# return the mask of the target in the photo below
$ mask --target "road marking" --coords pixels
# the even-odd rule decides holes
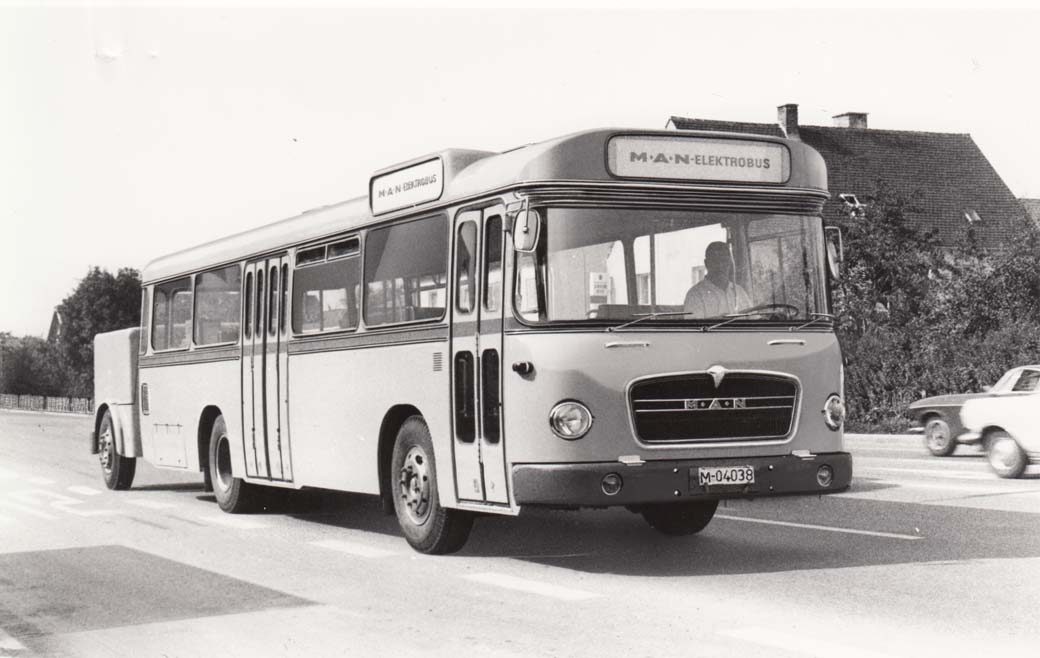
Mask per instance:
[[[310,542],[311,545],[341,552],[361,557],[370,558],[378,558],[399,555],[399,552],[381,549],[358,543],[339,540],[323,540],[319,541]]]
[[[861,466],[857,471],[857,475],[862,475],[863,471],[874,472],[887,472],[909,474],[917,474],[943,478],[959,479],[966,480],[977,480],[993,482],[997,479],[997,476],[991,473],[964,471],[957,471],[933,469],[920,469],[895,467]]]
[[[96,489],[89,487],[76,485],[67,487],[67,490],[81,495],[91,496],[100,495],[102,492]]]
[[[881,483],[894,485],[890,488],[883,488],[867,491],[856,491],[854,484],[853,490],[832,495],[847,497],[870,497],[870,494],[882,493],[900,488],[968,493],[984,495],[988,492],[993,494],[1010,492],[1009,490],[1000,487],[997,482],[993,482],[988,485],[982,484],[948,483],[950,484],[929,483],[907,480],[891,479],[883,480],[871,479],[873,483]],[[1023,493],[1029,490],[1015,490],[1016,493]]]
[[[260,522],[228,515],[209,515],[207,516],[196,516],[197,519],[206,523],[221,525],[237,529],[258,529],[267,528],[268,525]]]
[[[829,658],[833,656],[842,656],[842,658],[897,658],[896,654],[883,653],[848,645],[843,642],[829,641],[812,632],[801,634],[786,633],[774,629],[760,628],[745,628],[720,631],[720,634],[760,645],[781,649],[785,652],[796,652],[819,658]]]
[[[488,572],[463,576],[465,579],[485,584],[568,601],[574,601],[587,600],[601,596],[594,593],[516,577],[504,574]]]
[[[27,503],[34,504],[42,504],[49,501],[51,507],[72,514],[85,517],[110,516],[119,514],[118,510],[98,509],[78,509],[71,506],[83,504],[85,501],[52,491],[41,489],[33,489],[14,492],[10,496]]]
[[[43,511],[38,510],[27,505],[23,505],[9,500],[0,500],[0,505],[4,505],[9,508],[12,508],[31,515],[48,520],[56,520],[58,517]]]
[[[745,522],[815,530],[851,534],[863,535],[906,540],[919,540],[924,538],[918,535],[908,535],[855,529],[780,521],[764,519],[715,514],[715,518]]]
[[[146,499],[128,499],[124,502],[140,507],[148,509],[156,510],[171,509],[179,506],[176,504]]]
[[[20,652],[26,649],[25,647],[0,627],[0,650],[7,652]]]
[[[54,480],[42,477],[36,476],[33,476],[24,478],[27,482],[34,484],[47,486],[55,484]]]

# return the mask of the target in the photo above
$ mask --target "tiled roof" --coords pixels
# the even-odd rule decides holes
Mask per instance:
[[[838,194],[855,194],[862,203],[882,180],[888,188],[910,197],[920,210],[916,217],[920,229],[937,231],[942,244],[951,246],[965,239],[969,227],[973,228],[981,245],[997,249],[1006,245],[1024,214],[1023,208],[969,135],[961,134],[868,129],[799,125],[799,138],[820,152],[827,164],[828,185],[832,198],[823,211],[833,218],[844,214],[844,204],[836,198]],[[738,123],[672,117],[672,123],[680,129],[719,130],[757,134],[782,135],[779,126],[772,124]],[[973,209],[982,221],[970,224],[964,214]]]

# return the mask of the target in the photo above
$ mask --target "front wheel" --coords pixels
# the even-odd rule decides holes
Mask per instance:
[[[217,416],[211,430],[209,450],[209,473],[214,495],[220,508],[227,513],[243,513],[251,510],[254,506],[257,495],[257,486],[233,476],[230,445],[225,422],[222,416]]]
[[[933,416],[926,422],[924,434],[926,447],[932,455],[939,456],[948,456],[955,451],[957,443],[951,432],[950,428],[947,422],[938,416]]]
[[[673,536],[684,536],[698,533],[707,526],[715,514],[718,504],[718,500],[692,502],[656,504],[644,506],[641,511],[643,517],[652,528],[666,535]]]
[[[992,469],[1002,478],[1019,478],[1023,473],[1027,464],[1027,458],[1019,445],[1010,435],[1003,431],[996,431],[988,436],[986,442],[987,458]]]
[[[439,503],[433,447],[428,428],[422,416],[412,416],[403,423],[397,435],[392,455],[391,470],[395,512],[400,526],[407,541],[417,551],[428,554],[446,554],[458,551],[467,541],[473,522],[473,514],[460,510],[442,508]]]
[[[108,489],[115,490],[129,490],[135,475],[136,465],[136,459],[117,454],[115,438],[115,427],[110,412],[106,410],[102,419],[98,436],[98,453],[104,481]]]

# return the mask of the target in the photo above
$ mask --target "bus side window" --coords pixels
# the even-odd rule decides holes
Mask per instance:
[[[368,326],[424,320],[441,320],[446,308],[446,291],[448,275],[448,238],[447,217],[440,215],[371,230],[366,236],[364,262],[364,318]]]
[[[357,295],[347,294],[359,285],[361,261],[358,239],[355,237],[329,246],[327,261],[324,256],[304,262],[304,266],[297,265],[292,278],[292,328],[295,333],[307,333],[353,329],[357,328],[359,316]],[[287,283],[283,281],[283,297]],[[283,268],[283,279],[287,272]]]
[[[259,340],[264,333],[263,316],[264,286],[264,273],[263,268],[258,268],[257,273],[255,303],[255,332]]]
[[[502,293],[502,221],[500,216],[496,215],[488,219],[485,225],[484,272],[483,281],[483,300],[484,308],[489,311],[495,311],[499,310]]]
[[[234,342],[238,342],[241,313],[241,268],[237,264],[217,270],[196,274],[194,325],[194,343],[200,346]]]
[[[245,338],[251,338],[252,332],[252,307],[253,301],[252,297],[253,283],[253,273],[249,272],[246,276],[246,281],[244,295],[245,299],[244,324],[244,334]]]
[[[149,314],[150,310],[148,288],[143,286],[141,300],[141,319],[139,341],[139,354],[143,355],[147,352],[148,344]]]
[[[456,245],[455,290],[456,301],[455,306],[457,311],[467,314],[473,311],[475,307],[476,287],[475,266],[477,246],[477,224],[472,221],[467,221],[460,224],[458,228]]]
[[[190,342],[192,311],[192,297],[191,278],[185,278],[155,286],[153,296],[152,329],[151,337],[153,350],[182,349],[188,347]]]

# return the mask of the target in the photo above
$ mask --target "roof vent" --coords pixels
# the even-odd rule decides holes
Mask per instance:
[[[982,219],[975,209],[971,208],[966,208],[964,211],[964,216],[969,225],[974,225],[982,222]]]
[[[836,127],[859,129],[868,129],[867,119],[868,113],[854,112],[848,112],[832,117]]]

